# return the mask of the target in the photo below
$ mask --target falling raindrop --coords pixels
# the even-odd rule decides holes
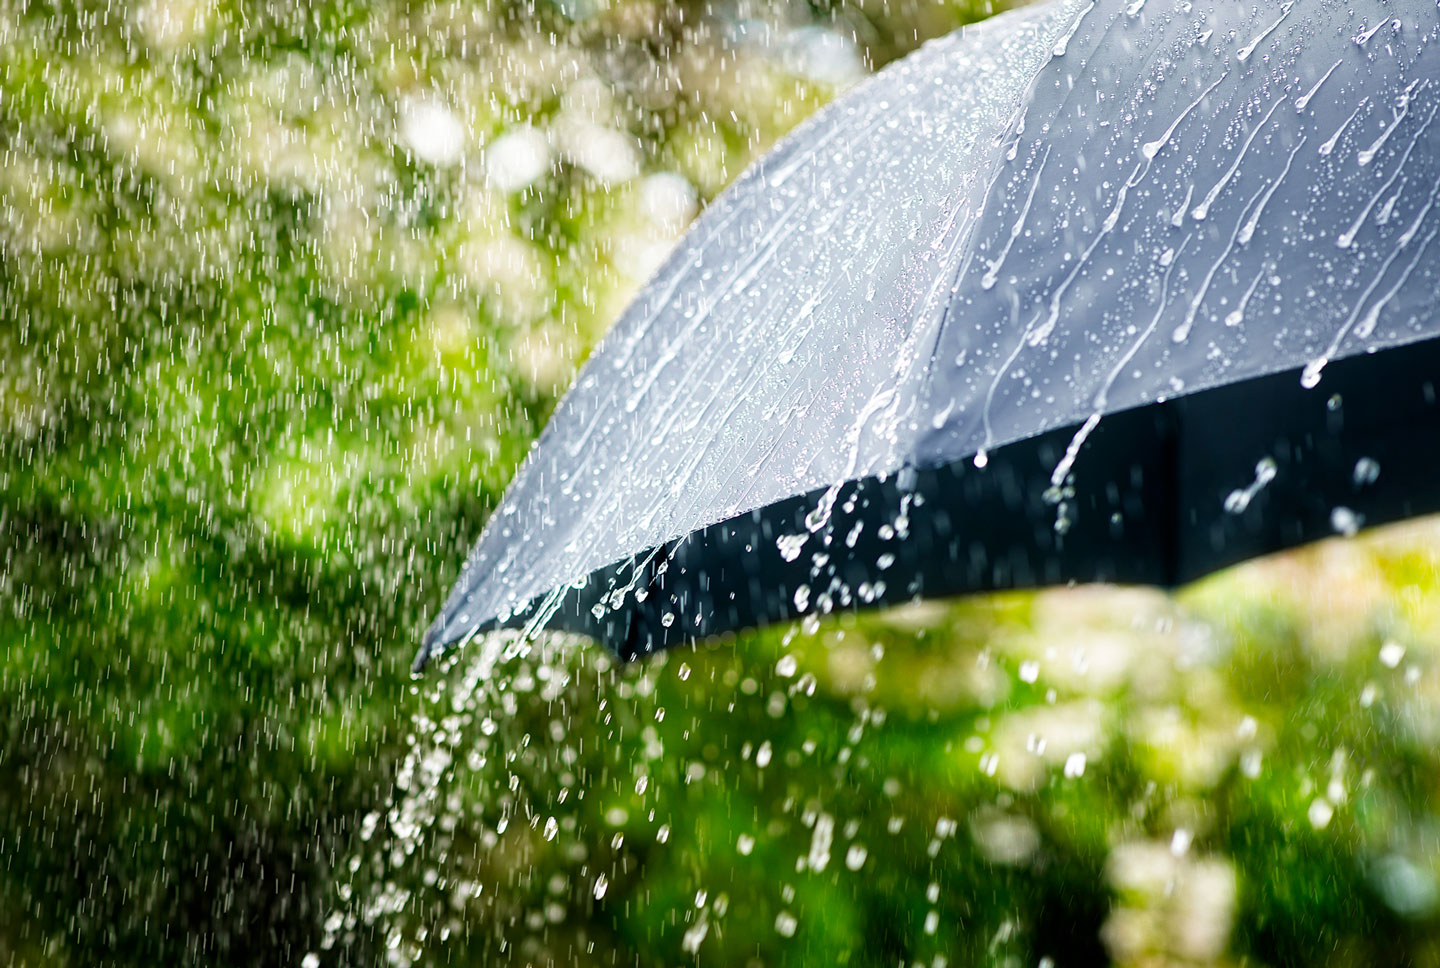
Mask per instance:
[[[799,557],[810,535],[802,533],[803,534],[784,535],[777,539],[777,547],[785,561],[794,561]]]
[[[1355,464],[1352,475],[1352,480],[1357,487],[1367,486],[1375,483],[1380,475],[1380,464],[1372,458],[1362,457]]]
[[[1224,508],[1227,513],[1240,514],[1247,510],[1254,499],[1278,474],[1278,465],[1273,459],[1268,457],[1262,459],[1256,464],[1254,481],[1245,488],[1232,491],[1224,500]]]
[[[1363,525],[1363,517],[1349,508],[1342,506],[1338,506],[1332,509],[1330,517],[1330,523],[1333,531],[1347,537],[1355,536]]]

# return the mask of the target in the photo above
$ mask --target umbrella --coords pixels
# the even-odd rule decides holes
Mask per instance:
[[[850,92],[793,133],[708,209],[582,369],[480,539],[416,660],[488,628],[549,626],[595,637],[626,658],[703,637],[814,613],[991,589],[1082,581],[1179,584],[1253,555],[1439,508],[1440,381],[1440,14],[1431,0],[1386,3],[1055,0],[994,18],[928,45]]]

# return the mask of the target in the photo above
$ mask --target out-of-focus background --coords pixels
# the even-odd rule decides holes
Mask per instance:
[[[702,207],[786,130],[879,65],[998,6],[981,0],[318,2],[0,0],[0,961],[14,965],[357,964],[1352,965],[1440,962],[1440,577],[1440,529],[1423,522],[1238,568],[1181,594],[1087,589],[929,605],[754,634],[621,669],[587,644],[549,640],[490,669],[472,653],[412,682],[408,661],[485,519],[577,366]]]

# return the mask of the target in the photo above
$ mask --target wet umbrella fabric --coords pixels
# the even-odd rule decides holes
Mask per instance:
[[[1090,580],[1178,584],[1252,555],[1440,507],[1440,421],[1435,384],[1440,372],[1440,14],[1431,0],[1370,4],[1057,0],[1011,13],[931,44],[839,99],[757,164],[706,212],[582,370],[482,536],[416,661],[486,628],[546,625],[595,637],[626,658],[705,636],[816,612],[995,588]]]

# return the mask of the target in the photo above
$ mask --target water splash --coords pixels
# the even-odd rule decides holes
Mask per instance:
[[[1245,512],[1263,489],[1277,477],[1278,466],[1274,459],[1265,457],[1256,464],[1254,481],[1244,488],[1231,491],[1224,501],[1224,509],[1227,513],[1239,515]]]

